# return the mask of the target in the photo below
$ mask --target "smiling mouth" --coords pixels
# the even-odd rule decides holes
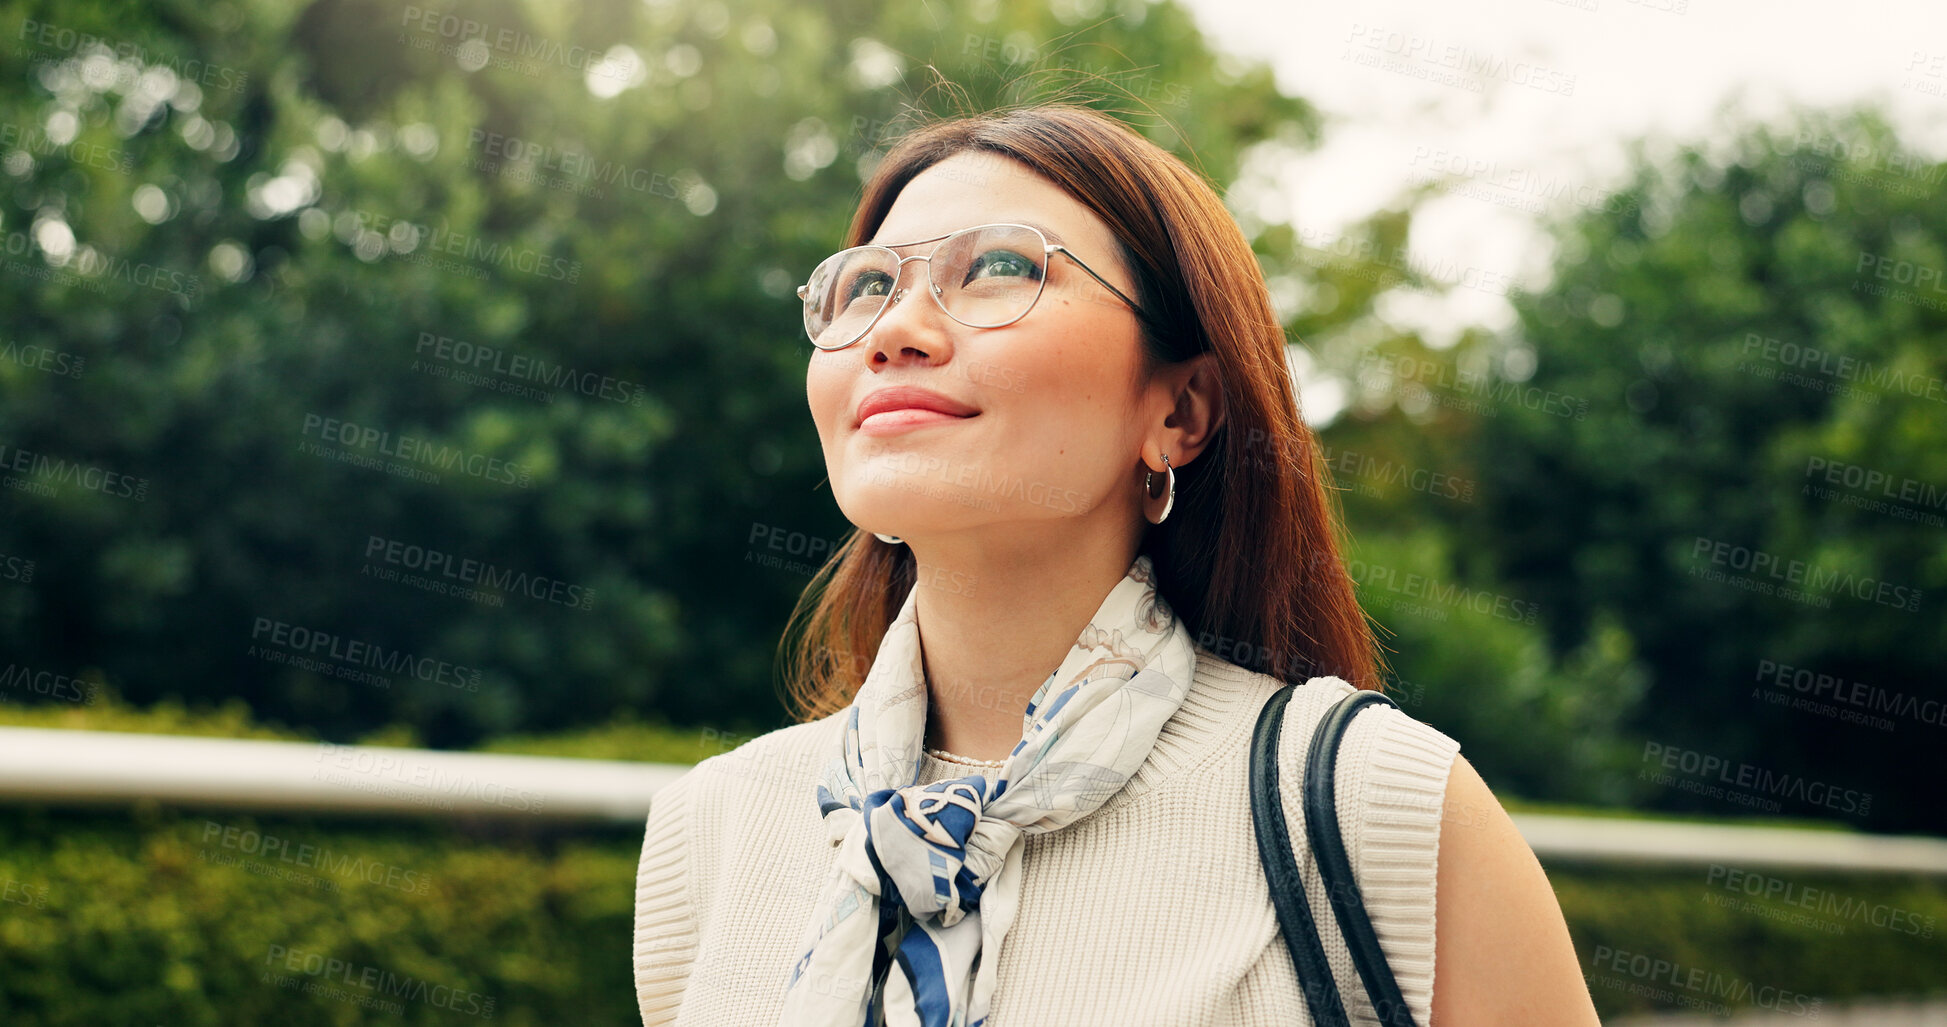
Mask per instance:
[[[968,420],[979,414],[956,415],[934,410],[918,408],[901,408],[876,413],[864,419],[857,429],[861,434],[876,435],[891,434],[918,427]]]

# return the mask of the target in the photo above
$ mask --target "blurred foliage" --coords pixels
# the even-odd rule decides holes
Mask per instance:
[[[257,722],[249,708],[233,697],[216,706],[189,708],[177,700],[166,699],[141,709],[130,705],[111,692],[92,694],[88,703],[42,703],[36,704],[0,703],[0,726],[270,740],[316,740],[311,734]]]
[[[79,379],[0,364],[0,442],[147,478],[147,497],[1,492],[0,552],[36,559],[33,587],[0,589],[0,637],[16,666],[68,675],[143,702],[242,700],[262,716],[339,737],[464,747],[501,734],[586,730],[585,753],[624,756],[661,742],[600,724],[616,714],[648,710],[720,741],[782,723],[771,667],[778,629],[806,578],[746,561],[773,539],[835,539],[846,525],[822,489],[823,457],[801,412],[803,358],[789,287],[840,238],[863,175],[912,117],[1036,99],[1085,100],[1117,111],[1223,186],[1313,145],[1319,118],[1305,102],[1278,94],[1264,66],[1211,55],[1180,7],[1126,2],[1100,17],[1017,5],[946,13],[881,5],[811,9],[665,4],[564,8],[503,2],[468,9],[481,26],[582,45],[616,59],[592,71],[543,62],[466,72],[448,31],[387,5],[323,0],[299,11],[235,6],[142,13],[20,7],[15,19],[58,28],[0,108],[23,125],[70,112],[80,141],[128,155],[134,171],[112,174],[50,152],[15,177],[15,208],[69,226],[80,246],[197,276],[188,296],[77,275],[52,285],[9,276],[9,342],[52,347],[86,364]],[[1412,681],[1440,681],[1457,665],[1476,672],[1466,691],[1436,688],[1425,711],[1467,743],[1490,778],[1537,795],[1585,800],[1614,792],[1550,785],[1547,767],[1600,763],[1607,737],[1594,719],[1631,693],[1590,701],[1547,651],[1510,627],[1453,640],[1432,624],[1412,639],[1435,653],[1402,663]],[[307,453],[327,417],[388,433],[384,445],[406,435],[520,467],[528,487],[448,472],[436,486]],[[391,541],[594,590],[588,610],[499,590],[494,607],[373,579]],[[630,385],[621,403],[559,387],[545,401],[454,380],[446,352],[556,362]],[[206,55],[219,84],[119,129],[146,73],[180,55]],[[341,676],[364,669],[327,655],[358,642],[476,672],[471,689],[397,673],[381,688]],[[436,238],[504,243],[578,269],[570,281],[449,255],[421,262]],[[1357,268],[1318,268],[1320,287],[1341,295],[1320,327],[1368,315],[1382,288]],[[1280,288],[1308,259],[1288,228],[1238,210]],[[118,63],[61,45],[63,29],[139,44]],[[1473,731],[1537,711],[1561,731]],[[274,645],[278,633],[324,643],[327,658],[300,669],[304,645]],[[1403,234],[1406,220],[1387,212],[1370,231]],[[83,285],[109,288],[113,317]]]
[[[557,1024],[566,1008],[577,1025],[638,1023],[627,963],[637,837],[567,838],[540,833],[495,836],[478,828],[163,812],[140,806],[130,813],[54,813],[23,807],[0,817],[0,1019],[19,1027],[122,1023],[217,1024],[449,1023],[491,998],[494,1024]],[[1748,896],[1701,868],[1685,871],[1617,870],[1562,864],[1548,867],[1602,1015],[1677,1006],[1607,986],[1595,956],[1599,946],[1819,999],[1823,1008],[1855,997],[1929,992],[1947,951],[1947,888],[1936,880],[1791,874],[1792,898]],[[334,985],[346,995],[400,1003],[404,1012],[365,1008],[340,998],[304,996],[264,980],[267,974]],[[1719,896],[1750,906],[1713,904]]]
[[[514,754],[638,761],[690,765],[749,741],[750,735],[723,731],[714,728],[686,729],[664,723],[639,720],[631,714],[625,713],[594,727],[544,734],[504,736],[479,745],[478,751]]]
[[[31,59],[0,85],[0,121],[75,135],[12,168],[0,229],[67,248],[23,251],[54,278],[0,274],[0,342],[50,349],[80,363],[80,377],[0,363],[0,444],[145,481],[128,497],[62,484],[53,495],[0,491],[0,554],[34,566],[0,584],[0,648],[18,665],[109,685],[133,701],[237,697],[262,714],[341,738],[402,721],[433,745],[462,746],[496,734],[594,724],[624,709],[749,731],[784,721],[771,669],[777,634],[805,579],[745,562],[756,531],[830,539],[844,524],[820,486],[824,462],[803,412],[803,350],[790,286],[840,238],[862,179],[907,111],[956,111],[1033,98],[1086,99],[1128,111],[1221,183],[1258,139],[1311,139],[1316,115],[1275,90],[1267,68],[1214,59],[1182,8],[1131,1],[1101,19],[1020,7],[952,11],[884,4],[555,3],[504,1],[468,5],[469,30],[425,7],[359,0],[307,4],[6,4],[3,21]],[[306,650],[261,645],[277,629],[409,654],[478,674],[471,689],[404,674],[379,687],[340,677],[355,665],[291,666]],[[502,585],[475,602],[382,579],[428,559],[456,572],[468,560],[531,576],[542,599]],[[428,482],[309,451],[318,445],[396,465],[413,464],[409,438],[477,464]],[[328,418],[374,432],[358,445],[322,441]],[[532,360],[592,376],[549,388]],[[165,270],[171,290],[136,284],[130,266]],[[88,50],[80,34],[129,45],[115,52]],[[204,85],[165,90],[172,67]]]
[[[458,1017],[497,1024],[554,1025],[569,1008],[575,1024],[639,1024],[628,965],[637,838],[494,837],[420,823],[375,826],[252,817],[233,813],[165,814],[139,807],[133,813],[54,814],[27,808],[0,817],[0,1021],[15,1027],[149,1023],[335,1025],[363,1023],[450,1024]],[[298,991],[306,986],[335,988],[333,993]],[[399,1010],[359,1002],[397,1003]]]
[[[1559,224],[1552,283],[1539,293],[1514,295],[1518,326],[1492,344],[1470,338],[1442,361],[1451,382],[1467,364],[1532,368],[1521,387],[1540,403],[1508,402],[1466,427],[1435,413],[1420,433],[1451,448],[1480,485],[1479,503],[1433,507],[1455,538],[1457,573],[1485,577],[1538,604],[1552,646],[1568,650],[1621,629],[1649,669],[1648,690],[1625,726],[1648,740],[1873,794],[1873,829],[1944,831],[1947,821],[1920,765],[1937,764],[1947,638],[1938,598],[1947,578],[1942,516],[1947,514],[1947,288],[1910,284],[1924,268],[1947,269],[1947,209],[1937,199],[1944,166],[1906,152],[1878,116],[1866,110],[1837,115],[1801,111],[1795,124],[1725,131],[1728,147],[1687,146],[1666,161],[1639,161],[1632,182],[1597,211]],[[1777,686],[1777,666],[1843,681],[1850,700]],[[1723,809],[1724,805],[1658,788],[1641,797],[1666,808]],[[1765,700],[1779,694],[1823,700],[1820,714]],[[1843,709],[1884,717],[1881,727],[1841,719]],[[1906,276],[1905,296],[1874,295]]]
[[[458,14],[376,0],[179,3],[9,3],[1,16],[24,60],[0,84],[0,119],[23,144],[5,156],[0,311],[0,444],[35,467],[0,492],[0,645],[8,671],[59,675],[140,706],[238,701],[266,721],[326,738],[466,748],[511,735],[607,756],[688,752],[783,724],[773,664],[778,632],[806,577],[752,561],[780,537],[812,548],[844,532],[802,404],[804,362],[791,287],[841,236],[864,175],[913,116],[1061,98],[1110,108],[1196,166],[1224,192],[1262,260],[1304,379],[1345,385],[1345,411],[1321,431],[1347,513],[1363,598],[1386,633],[1402,705],[1455,737],[1494,786],[1528,798],[1738,813],[1638,779],[1645,739],[1789,773],[1832,767],[1834,783],[1875,793],[1874,829],[1943,829],[1942,811],[1910,772],[1940,725],[1904,720],[1890,733],[1771,705],[1752,695],[1759,665],[1801,666],[1907,695],[1937,698],[1941,618],[1838,595],[1828,610],[1699,579],[1692,542],[1708,538],[1929,593],[1947,572],[1937,527],[1808,495],[1805,459],[1817,456],[1927,483],[1944,480],[1936,400],[1885,388],[1824,392],[1753,373],[1747,339],[1780,338],[1923,378],[1942,374],[1939,308],[1861,291],[1860,257],[1944,268],[1937,165],[1871,169],[1799,145],[1823,134],[1902,152],[1871,112],[1819,115],[1783,129],[1727,125],[1722,145],[1639,159],[1620,192],[1553,224],[1553,280],[1516,300],[1513,330],[1464,327],[1440,347],[1389,314],[1401,298],[1457,288],[1407,261],[1418,192],[1323,247],[1264,201],[1278,166],[1317,143],[1321,117],[1258,63],[1215,55],[1175,3],[929,6],[483,1]],[[376,674],[345,651],[410,655],[425,671]],[[426,454],[458,456],[432,483],[410,474]]]
[[[1806,113],[1782,128],[1732,124],[1671,156],[1639,154],[1619,191],[1554,222],[1551,281],[1514,299],[1514,328],[1457,327],[1434,340],[1391,315],[1402,301],[1460,287],[1406,259],[1421,191],[1325,244],[1288,223],[1270,183],[1318,141],[1322,118],[1259,63],[1215,55],[1176,2],[969,3],[474,0],[447,9],[382,0],[0,1],[9,59],[0,83],[0,555],[0,723],[692,762],[784,722],[772,667],[779,630],[806,577],[750,561],[778,537],[810,547],[844,532],[803,405],[805,357],[791,287],[841,239],[864,177],[911,117],[1062,98],[1112,110],[1208,175],[1253,241],[1307,383],[1344,386],[1344,411],[1320,432],[1349,523],[1360,594],[1385,632],[1401,706],[1447,733],[1507,797],[1734,814],[1638,777],[1646,739],[1875,792],[1871,830],[1947,830],[1927,773],[1940,724],[1903,718],[1891,733],[1765,703],[1755,671],[1776,663],[1937,700],[1947,638],[1933,602],[1947,575],[1939,527],[1813,493],[1812,458],[1926,484],[1947,481],[1940,400],[1884,383],[1947,376],[1941,307],[1927,293],[1877,294],[1879,268],[1947,268],[1941,164],[1858,160],[1861,148],[1911,157],[1873,112]],[[271,945],[494,997],[496,1022],[634,1023],[625,953],[636,840],[160,813],[144,805],[128,816],[9,810],[1,821],[0,1022],[362,1023],[354,1003],[292,1000],[262,979]],[[1659,955],[1831,998],[1925,988],[1936,980],[1940,943],[1849,927],[1844,940],[1706,904],[1697,877],[1550,868],[1586,964],[1596,943]],[[1838,594],[1821,608],[1698,578],[1700,537],[1916,590],[1917,612]],[[267,831],[431,882],[423,893],[269,862],[270,875],[205,859],[230,829]],[[1933,915],[1946,906],[1937,884],[1855,879],[1829,886]],[[452,582],[470,560],[539,584],[479,583],[474,599],[412,587],[388,574]],[[1789,366],[1767,339],[1851,361],[1848,372]],[[377,673],[358,656],[410,653],[413,671]],[[433,483],[410,473],[424,454],[459,456]],[[348,444],[321,439],[327,418],[373,431]],[[453,1011],[409,1001],[403,1020],[432,1023]],[[1605,1013],[1641,1001],[1598,987]]]
[[[1461,326],[1442,347],[1379,310],[1344,316],[1337,305],[1380,288],[1432,296],[1467,287],[1403,259],[1421,189],[1359,234],[1307,257],[1320,273],[1301,284],[1308,308],[1292,320],[1320,371],[1346,386],[1346,413],[1322,433],[1365,570],[1361,593],[1391,639],[1405,697],[1425,696],[1425,718],[1459,738],[1490,781],[1532,796],[1737,816],[1740,808],[1641,779],[1647,742],[1872,796],[1871,814],[1848,821],[1877,831],[1947,831],[1929,774],[1946,720],[1947,623],[1936,598],[1947,583],[1947,345],[1947,210],[1938,201],[1947,166],[1903,145],[1875,110],[1798,110],[1778,126],[1724,119],[1706,140],[1653,155],[1638,142],[1625,184],[1546,220],[1555,250],[1545,285],[1509,291],[1517,320],[1507,331]],[[1536,616],[1431,614],[1400,595],[1406,572],[1506,599]],[[1840,815],[1806,802],[1785,802],[1781,815]],[[1545,642],[1526,667],[1514,654]]]
[[[1650,1010],[1707,1012],[1709,1002],[1727,1006],[1732,1013],[1758,1014],[1773,1011],[1814,1019],[1846,1000],[1869,996],[1900,995],[1944,997],[1939,969],[1947,959],[1947,885],[1941,879],[1748,871],[1720,866],[1678,870],[1621,869],[1552,862],[1546,869],[1566,917],[1597,1009],[1603,1017]],[[1654,975],[1632,971],[1637,955],[1668,964]],[[1627,990],[1638,984],[1652,995]]]

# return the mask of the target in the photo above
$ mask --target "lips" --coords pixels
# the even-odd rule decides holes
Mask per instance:
[[[978,413],[977,409],[934,391],[913,386],[893,386],[874,391],[861,402],[855,413],[854,429],[858,428],[863,422],[877,414],[903,410],[924,411],[961,418],[973,416]]]

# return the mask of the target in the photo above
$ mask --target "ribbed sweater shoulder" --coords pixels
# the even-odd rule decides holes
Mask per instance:
[[[1251,734],[1264,703],[1284,682],[1241,668],[1199,647],[1193,685],[1136,774],[1097,810],[1059,831],[1030,835],[1024,847],[1022,909],[1001,950],[998,987],[987,1027],[1280,1026],[1310,1022],[1275,916],[1252,829],[1248,778]],[[818,773],[840,750],[845,711],[764,734],[700,762],[654,797],[638,868],[633,963],[639,1004],[645,1025],[775,1024],[803,931],[831,871],[833,849],[814,800]],[[1417,1023],[1429,1023],[1434,961],[1435,866],[1448,772],[1460,747],[1452,738],[1399,710],[1383,706],[1363,711],[1345,735],[1337,766],[1337,803],[1343,835],[1372,920]],[[1294,690],[1281,728],[1279,775],[1287,820],[1312,911],[1349,1013],[1370,1012],[1304,838],[1301,790],[1305,749],[1320,718],[1353,687],[1335,678],[1315,678]],[[925,757],[921,783],[958,777],[964,768]]]

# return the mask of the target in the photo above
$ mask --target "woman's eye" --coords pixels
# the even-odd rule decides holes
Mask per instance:
[[[969,265],[967,276],[968,281],[981,277],[1033,277],[1039,272],[1035,262],[1021,254],[1004,250],[993,250],[982,254]]]
[[[853,276],[844,292],[845,299],[849,302],[865,297],[884,296],[889,290],[891,278],[883,272],[875,271],[866,271]]]

